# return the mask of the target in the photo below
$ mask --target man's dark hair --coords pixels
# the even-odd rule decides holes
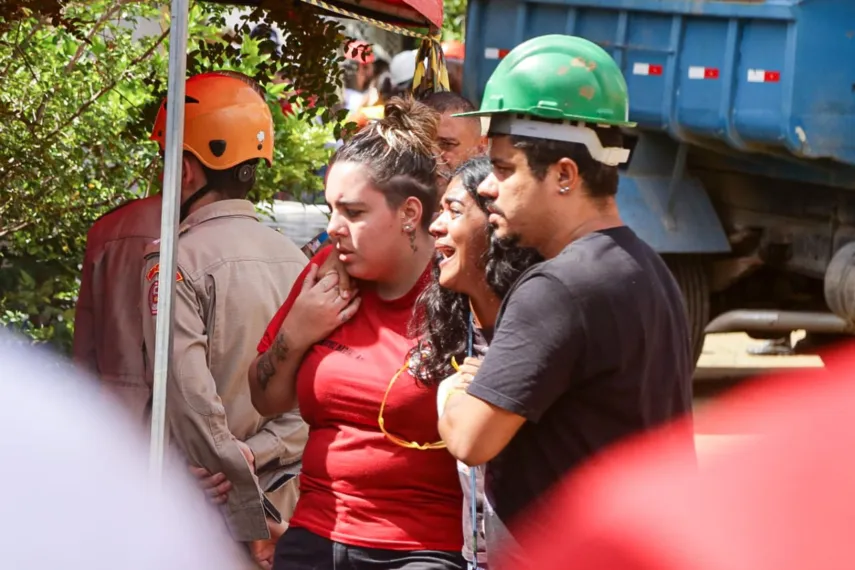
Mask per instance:
[[[255,184],[256,176],[254,173],[248,180],[241,180],[237,173],[245,165],[258,167],[259,159],[250,159],[231,168],[223,170],[214,170],[202,165],[203,170],[206,176],[208,186],[228,199],[245,199]]]
[[[477,109],[468,99],[454,92],[432,92],[421,98],[421,102],[441,114],[449,112],[457,113],[477,111]]]
[[[522,150],[526,157],[530,169],[539,180],[543,180],[549,167],[563,158],[569,158],[577,164],[579,172],[592,198],[602,198],[615,196],[618,189],[618,167],[608,166],[593,159],[588,150],[583,144],[512,135],[511,142],[515,148]],[[603,147],[621,147],[623,143],[621,131],[615,127],[600,127],[593,125],[586,125],[596,133]]]

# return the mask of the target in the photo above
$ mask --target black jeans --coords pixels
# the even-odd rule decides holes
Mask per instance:
[[[432,550],[402,551],[359,547],[347,545],[324,538],[302,528],[291,526],[279,540],[276,547],[273,566],[274,570],[464,570],[466,565],[461,553],[456,552]]]

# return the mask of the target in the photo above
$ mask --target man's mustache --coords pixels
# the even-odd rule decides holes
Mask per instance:
[[[485,203],[485,207],[489,213],[494,213],[500,216],[505,217],[504,212],[500,208],[496,206],[494,200],[490,200]]]

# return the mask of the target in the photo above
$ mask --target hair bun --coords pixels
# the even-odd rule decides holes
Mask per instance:
[[[417,152],[429,155],[436,155],[436,140],[440,117],[436,111],[410,97],[405,98],[394,97],[387,102],[384,108],[384,117],[378,124],[378,131],[390,147],[396,150],[400,150],[406,147],[412,152]]]

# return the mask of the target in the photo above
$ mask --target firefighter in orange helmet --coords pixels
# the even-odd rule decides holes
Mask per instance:
[[[293,477],[298,471],[308,431],[297,412],[267,418],[260,416],[252,405],[245,372],[255,356],[255,338],[286,297],[308,259],[288,238],[259,222],[253,204],[245,198],[254,184],[259,160],[272,165],[274,137],[272,115],[261,90],[250,79],[238,74],[218,72],[192,76],[186,83],[184,135],[181,180],[181,220],[177,248],[177,274],[165,277],[176,280],[172,364],[167,384],[167,410],[171,439],[190,464],[208,496],[221,507],[225,522],[234,540],[244,543],[256,566],[269,569],[276,541],[283,531],[296,502],[297,488]],[[145,355],[149,368],[153,364],[159,273],[159,239],[146,250],[141,303]],[[163,102],[150,137],[164,150],[166,106],[172,102]]]
[[[196,191],[185,194],[186,189],[182,187],[181,220],[185,218],[196,202],[215,189],[232,196],[244,198],[254,182],[258,160],[262,159],[271,167],[273,156],[273,123],[271,113],[258,86],[249,78],[237,73],[215,72],[194,76],[187,81],[185,97],[184,166],[182,185],[186,183],[188,165],[202,173],[195,182],[203,182]],[[162,154],[165,150],[167,100],[164,100],[156,118],[150,139],[157,142]]]

